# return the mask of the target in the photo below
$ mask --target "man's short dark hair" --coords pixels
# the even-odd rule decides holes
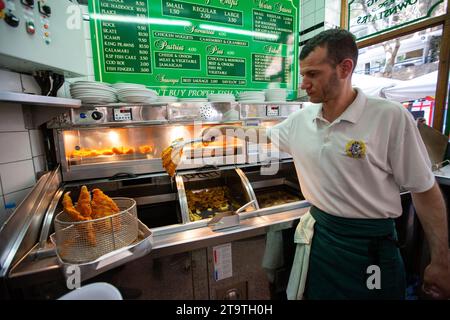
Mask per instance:
[[[300,60],[304,60],[316,47],[325,47],[327,50],[327,56],[331,64],[335,66],[345,59],[349,58],[353,60],[355,69],[358,57],[358,48],[357,48],[355,36],[347,30],[339,29],[330,29],[322,32],[310,39],[303,47],[300,54]]]

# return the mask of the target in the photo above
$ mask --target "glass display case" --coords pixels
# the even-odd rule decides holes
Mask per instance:
[[[195,124],[166,124],[142,126],[112,127],[93,127],[62,129],[56,130],[56,139],[58,143],[59,157],[65,179],[68,180],[104,177],[109,177],[119,174],[135,174],[164,172],[161,162],[161,152],[175,140],[179,138],[188,139],[201,137],[202,130],[218,124]],[[245,163],[244,142],[236,138],[219,137],[216,141],[204,147],[201,143],[185,146],[179,169],[183,169],[213,165],[219,165],[239,163]],[[241,123],[232,123],[239,126]]]

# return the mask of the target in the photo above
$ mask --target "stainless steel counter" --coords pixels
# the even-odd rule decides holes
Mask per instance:
[[[153,257],[159,257],[194,250],[201,248],[234,241],[248,238],[259,235],[263,235],[269,231],[271,226],[277,225],[283,223],[288,223],[298,219],[309,210],[309,207],[303,207],[282,212],[269,214],[270,211],[263,211],[259,214],[256,212],[249,213],[248,218],[242,219],[240,225],[232,228],[215,231],[206,226],[188,230],[183,230],[170,233],[166,230],[151,229],[154,231],[153,244],[153,250],[148,254]],[[52,273],[57,272],[61,272],[57,257],[52,256],[37,258],[36,246],[29,254],[12,269],[9,276],[11,279],[16,278],[25,278],[37,273],[48,272]],[[49,243],[48,248],[51,252],[53,246]]]

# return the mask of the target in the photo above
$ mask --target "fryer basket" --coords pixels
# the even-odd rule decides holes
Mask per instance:
[[[54,221],[55,231],[55,243],[58,254],[63,261],[71,263],[83,263],[93,261],[101,256],[113,251],[129,245],[135,241],[138,236],[138,222],[136,204],[135,200],[130,198],[113,198],[117,205],[121,211],[115,214],[102,218],[86,221],[73,221],[68,214],[63,211],[56,216]]]

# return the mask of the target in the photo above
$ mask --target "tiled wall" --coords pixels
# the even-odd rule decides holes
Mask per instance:
[[[44,148],[44,141],[41,132],[34,128],[27,128],[25,124],[23,109],[22,105],[10,103],[0,102],[0,211],[0,227],[9,215],[9,210],[5,210],[5,204],[9,204],[17,206],[24,199],[36,182],[36,174],[46,170],[46,164]],[[4,70],[0,70],[0,91],[5,91],[39,93],[39,88],[32,77]]]
[[[325,4],[326,0],[302,0],[301,3],[300,29],[300,43],[304,42],[323,30],[323,24],[325,20]]]
[[[340,25],[340,15],[341,1],[335,0],[302,0],[301,3],[300,28],[300,50],[305,42],[322,31],[327,29],[334,28]],[[306,97],[306,92],[299,89],[298,97]],[[299,87],[301,83],[301,77],[299,74]]]
[[[301,0],[300,30],[301,34],[300,39],[300,43],[304,42],[324,30],[337,27],[340,25],[340,15],[341,1],[335,0]]]
[[[19,104],[13,104],[0,102],[0,151],[0,195],[0,227],[10,214],[10,210],[5,210],[5,204],[15,204],[17,207],[30,191],[36,182],[36,177],[38,173],[47,169],[43,141],[40,131],[35,128],[26,128],[24,118],[23,107]],[[0,91],[22,92],[40,94],[40,88],[31,76],[8,71],[0,69]],[[89,21],[84,21],[84,27],[86,47],[85,55],[88,61],[88,75],[84,77],[68,79],[58,92],[57,96],[70,98],[69,83],[78,80],[94,80],[94,72]],[[48,120],[52,119],[51,112],[42,106],[38,106],[44,115],[39,118],[45,119],[48,113]],[[81,6],[83,13],[88,14],[88,6]]]
[[[85,53],[87,60],[87,75],[83,77],[72,78],[67,80],[62,88],[61,92],[61,96],[66,96],[64,97],[70,98],[70,83],[85,80],[94,81],[95,79],[92,47],[91,40],[90,27],[88,15],[88,6],[84,5],[80,5],[84,17],[83,26],[86,52]]]

